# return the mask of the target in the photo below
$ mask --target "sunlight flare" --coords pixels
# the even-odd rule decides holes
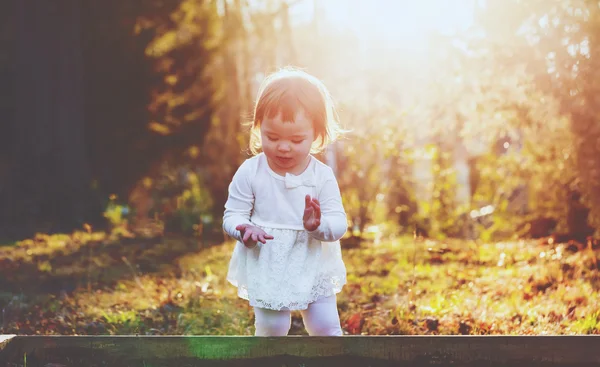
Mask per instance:
[[[382,40],[385,42],[410,44],[417,45],[423,42],[433,33],[448,35],[467,30],[473,23],[475,0],[456,0],[452,1],[438,0],[425,0],[419,1],[401,0],[397,1],[381,0],[364,1],[356,0],[328,0],[320,2],[315,2],[318,10],[322,10],[323,15],[332,26],[339,29],[350,30],[362,38]],[[307,2],[304,6],[314,5]]]

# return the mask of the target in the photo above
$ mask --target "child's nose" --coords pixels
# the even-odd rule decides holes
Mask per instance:
[[[290,151],[290,145],[287,143],[280,143],[278,147],[278,150],[283,151]]]

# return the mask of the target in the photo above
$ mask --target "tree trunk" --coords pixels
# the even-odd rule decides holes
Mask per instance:
[[[83,84],[83,67],[80,39],[81,20],[78,0],[55,0],[38,2],[18,1],[16,8],[16,110],[12,135],[9,162],[9,183],[2,202],[0,230],[0,238],[22,238],[33,234],[38,231],[66,231],[82,225],[90,212],[89,177],[84,137]]]
[[[580,203],[579,198],[570,203],[570,209],[569,230],[573,233],[578,233],[583,236],[592,234],[589,224],[600,234],[600,157],[600,125],[596,119],[590,116],[590,112],[583,112],[575,111],[571,113],[572,118],[571,127],[577,139],[577,162],[579,173],[579,177],[582,183],[581,190],[586,196],[586,201],[589,212]],[[572,214],[576,219],[571,218]]]
[[[224,0],[224,17],[223,22],[224,32],[222,56],[219,62],[219,66],[225,89],[224,96],[220,102],[220,106],[217,112],[219,123],[212,127],[204,142],[205,156],[209,158],[207,162],[212,168],[212,183],[210,187],[213,203],[212,215],[215,224],[221,223],[228,192],[228,184],[243,159],[239,152],[247,147],[240,147],[238,138],[241,130],[242,105],[245,101],[241,92],[240,78],[246,77],[240,74],[239,66],[239,55],[240,35],[244,35],[243,24],[241,20],[241,4],[238,0],[231,4]]]

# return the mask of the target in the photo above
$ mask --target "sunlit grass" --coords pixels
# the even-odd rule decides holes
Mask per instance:
[[[600,309],[597,303],[600,278],[593,266],[590,252],[569,252],[564,245],[549,246],[530,241],[483,243],[460,241],[439,242],[402,237],[375,242],[365,241],[359,247],[343,251],[348,273],[348,283],[338,297],[338,307],[343,328],[346,334],[380,335],[405,334],[577,334],[600,333]],[[85,248],[87,242],[81,240],[77,246],[69,237],[47,237],[49,246],[27,242],[3,250],[0,261],[32,262],[49,277],[89,274],[89,281],[80,282],[72,292],[46,293],[0,293],[0,304],[6,311],[1,332],[33,334],[137,334],[226,335],[254,335],[253,311],[246,301],[237,297],[236,289],[226,281],[227,266],[234,242],[203,249],[180,240],[162,240],[137,251],[135,239],[126,245],[132,247],[125,267],[121,260],[115,261],[100,247],[95,249],[95,259],[60,265],[62,252],[48,256],[48,248]],[[299,312],[294,310],[291,335],[306,335]],[[164,264],[152,264],[153,271],[143,272],[137,267],[148,256],[156,262],[163,258]],[[35,282],[22,275],[21,281]],[[175,250],[179,256],[166,255]]]

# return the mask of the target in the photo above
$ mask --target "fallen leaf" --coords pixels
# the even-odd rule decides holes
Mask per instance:
[[[362,313],[355,313],[348,320],[347,319],[346,326],[348,330],[351,334],[360,334],[364,323],[364,320],[361,314]]]

